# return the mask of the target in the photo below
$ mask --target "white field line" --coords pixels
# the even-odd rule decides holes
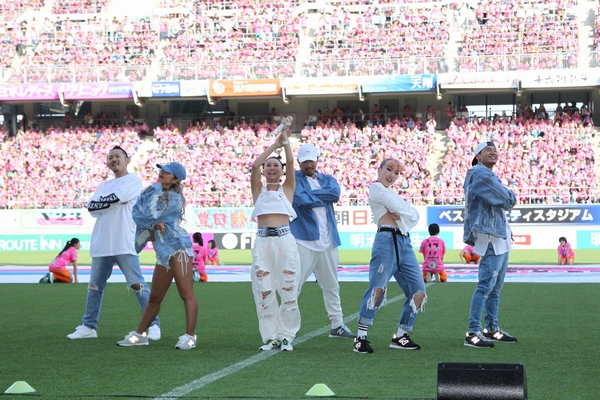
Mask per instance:
[[[193,391],[201,388],[215,381],[233,374],[243,369],[280,353],[279,351],[263,351],[256,355],[215,372],[190,382],[160,396],[155,398],[155,400],[177,399],[188,394]],[[293,343],[294,345],[302,343],[319,335],[329,332],[330,327],[326,326],[295,339]],[[349,323],[358,319],[359,314],[358,312],[344,318],[344,323]],[[386,305],[402,300],[405,296],[402,294],[387,300]],[[426,284],[428,287],[430,284]]]

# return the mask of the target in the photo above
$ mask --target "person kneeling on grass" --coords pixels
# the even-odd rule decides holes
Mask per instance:
[[[151,323],[158,314],[163,300],[174,278],[180,296],[184,302],[186,322],[186,331],[175,345],[175,349],[191,349],[196,347],[196,337],[194,333],[198,310],[198,303],[193,291],[192,244],[187,232],[181,225],[185,209],[185,199],[182,193],[181,183],[186,177],[185,167],[175,161],[169,163],[157,165],[160,169],[157,181],[142,192],[133,210],[133,219],[137,225],[136,236],[136,250],[141,251],[149,240],[152,240],[156,255],[156,264],[153,275],[149,302],[145,308],[137,330],[130,332],[122,341],[116,342],[120,346],[131,346],[148,345],[148,338],[145,333]]]
[[[560,244],[557,249],[558,253],[558,265],[573,265],[574,263],[575,254],[570,245],[565,237],[560,237],[559,242]]]
[[[208,280],[205,264],[208,252],[208,250],[204,247],[203,242],[202,234],[199,232],[195,232],[192,237],[193,239],[193,243],[192,250],[194,254],[193,266],[194,282],[207,282]]]
[[[60,252],[49,265],[49,272],[38,282],[43,283],[52,283],[56,282],[71,283],[78,283],[77,252],[80,248],[80,240],[77,238],[73,238],[68,241]],[[73,275],[66,267],[71,262],[73,266]]]
[[[428,274],[431,281],[436,274],[439,282],[447,282],[447,274],[443,262],[443,257],[446,252],[445,243],[439,236],[440,228],[438,224],[433,223],[429,225],[428,229],[430,236],[422,242],[419,250],[424,256],[424,261],[422,265],[422,273],[424,282],[427,282]]]
[[[480,256],[475,253],[473,248],[472,246],[467,244],[460,253],[459,256],[461,260],[464,264],[468,264],[472,262],[472,263],[476,265],[478,264],[480,260]]]

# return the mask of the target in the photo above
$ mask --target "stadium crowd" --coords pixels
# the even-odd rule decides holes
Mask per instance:
[[[491,120],[454,117],[444,135],[420,120],[413,122],[410,115],[391,115],[384,121],[376,106],[359,125],[342,113],[328,113],[314,122],[308,122],[297,137],[295,149],[303,142],[314,143],[320,150],[320,170],[335,175],[343,189],[340,205],[366,205],[369,186],[381,161],[389,157],[399,158],[404,166],[399,187],[405,197],[416,204],[460,204],[463,198],[462,183],[476,144],[483,139],[493,140],[499,149],[502,162],[496,169],[503,182],[517,193],[520,203],[596,203],[598,199],[595,171],[594,126],[589,119],[579,119],[578,114],[589,114],[585,106],[581,110],[567,104],[558,107],[553,118],[536,108],[537,112],[525,112],[530,106],[520,107],[514,117],[498,116]],[[268,118],[260,122],[243,119],[220,121],[195,120],[182,133],[175,125],[166,122],[155,129],[150,140],[157,142],[151,150],[137,152],[145,124],[117,124],[114,119],[99,117],[87,124],[75,124],[69,128],[53,126],[44,131],[28,129],[11,138],[0,130],[1,156],[6,162],[0,169],[0,203],[8,208],[83,207],[98,183],[106,179],[109,172],[103,165],[107,149],[118,143],[136,157],[131,170],[139,174],[146,186],[155,178],[155,164],[176,159],[188,168],[187,203],[202,206],[250,206],[249,165],[270,141],[270,134],[278,123]],[[447,139],[447,148],[440,165],[432,168],[435,141],[443,140]]]
[[[303,68],[303,74],[307,76],[334,76],[412,73],[436,73],[449,71],[444,62],[448,46],[450,26],[447,16],[447,6],[434,4],[418,8],[384,5],[377,7],[368,7],[363,11],[355,14],[343,9],[334,9],[331,14],[323,13],[319,20],[319,28],[315,33],[310,60]],[[398,65],[398,58],[403,61]]]
[[[170,80],[203,79],[221,77],[226,70],[229,78],[243,78],[249,76],[256,78],[287,77],[293,76],[296,58],[298,51],[301,20],[306,20],[304,15],[294,16],[291,9],[285,6],[284,2],[262,4],[251,2],[239,2],[239,12],[227,17],[215,14],[211,15],[199,4],[196,16],[180,14],[170,14],[160,19],[160,37],[166,41],[162,63],[160,78]]]
[[[526,4],[519,2],[509,2],[498,0],[483,0],[475,8],[474,20],[470,20],[463,34],[463,40],[459,50],[460,71],[485,71],[577,68],[579,49],[578,18],[573,8],[575,4],[572,0],[550,0],[542,2],[530,2]]]
[[[542,113],[528,117],[521,115],[514,117],[497,117],[492,120],[471,120],[464,118],[453,120],[446,131],[448,139],[447,148],[436,184],[436,196],[451,204],[459,204],[463,199],[462,186],[465,174],[470,165],[474,145],[480,141],[491,140],[495,142],[503,162],[496,166],[495,171],[501,178],[503,183],[516,193],[520,203],[598,203],[598,192],[595,173],[594,127],[592,123],[577,119],[580,110],[570,108],[565,112],[558,111],[553,119]]]
[[[318,13],[309,13],[304,1],[276,0],[265,3],[247,0],[193,2],[164,0],[158,2],[159,12],[146,17],[108,16],[102,12],[110,3],[106,0],[53,1],[27,0],[19,2],[0,1],[0,50],[3,82],[15,83],[114,81],[138,81],[150,77],[154,80],[177,80],[219,78],[280,78],[297,76],[337,76],[381,74],[423,73],[578,68],[580,47],[579,31],[582,20],[578,16],[574,0],[519,1],[515,0],[480,0],[471,10],[460,3],[362,0],[326,1],[317,7]],[[458,35],[463,37],[457,52],[451,51],[451,27],[458,28]],[[599,35],[597,10],[592,51],[598,51]],[[457,23],[460,12],[464,14],[465,24]]]

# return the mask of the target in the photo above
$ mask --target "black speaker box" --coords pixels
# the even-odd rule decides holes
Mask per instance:
[[[488,363],[469,363],[439,362],[438,367],[438,377],[437,400],[500,400],[527,399],[527,391],[524,364]]]

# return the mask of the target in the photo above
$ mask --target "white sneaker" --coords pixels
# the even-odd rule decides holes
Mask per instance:
[[[128,335],[125,336],[124,340],[117,342],[118,347],[119,346],[137,346],[148,345],[149,343],[148,338],[145,333],[143,334],[139,334],[135,331],[131,331]]]
[[[283,339],[281,343],[281,351],[293,351],[293,347],[290,342],[286,339]]]
[[[281,345],[281,342],[275,339],[269,339],[265,344],[260,347],[259,346],[259,350],[264,351],[268,351],[278,349],[280,349]]]
[[[66,336],[68,337],[66,338],[73,339],[97,338],[97,331],[84,325],[81,325],[76,328],[75,332],[72,333]]]
[[[148,339],[155,341],[160,340],[161,338],[161,330],[159,326],[157,325],[153,325],[148,328],[147,335]]]
[[[196,336],[191,336],[187,334],[182,335],[184,336],[179,337],[179,341],[178,342],[175,346],[176,349],[182,349],[186,350],[188,349],[192,349],[196,347]]]

